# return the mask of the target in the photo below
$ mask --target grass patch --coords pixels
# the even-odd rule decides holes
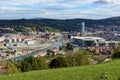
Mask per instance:
[[[73,67],[67,68],[54,69],[46,70],[34,71],[23,73],[16,74],[6,75],[0,76],[0,80],[120,80],[119,77],[120,79],[120,60],[115,60],[108,63],[105,63],[96,65],[82,66]]]

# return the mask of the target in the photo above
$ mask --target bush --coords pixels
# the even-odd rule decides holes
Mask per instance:
[[[20,67],[23,73],[24,72],[34,70],[39,70],[48,68],[47,61],[44,57],[38,57],[36,58],[32,57],[28,57],[30,58],[25,58],[25,59],[21,61],[21,63]]]
[[[39,70],[48,68],[47,61],[44,57],[36,57],[38,58],[34,58],[32,65],[32,69],[35,70]]]
[[[51,67],[49,68],[57,68],[68,67],[68,63],[66,59],[67,58],[62,57],[59,57],[55,58],[51,61],[49,66]]]
[[[77,66],[86,65],[90,63],[89,56],[88,57],[89,52],[88,51],[80,50],[78,51],[72,55],[66,57],[69,64],[69,66]]]
[[[22,71],[16,66],[18,65],[15,65],[12,61],[8,61],[6,67],[6,68],[5,74],[11,74],[16,73],[20,73]]]
[[[119,45],[117,49],[115,49],[115,52],[112,56],[112,58],[116,59],[114,58],[120,58],[120,47]]]
[[[22,72],[25,72],[33,70],[32,69],[31,65],[28,61],[24,60],[26,61],[22,61],[21,64],[20,69],[21,67]]]
[[[66,48],[66,50],[73,50],[73,47],[71,43],[67,43]]]
[[[70,67],[73,66],[75,66],[75,57],[74,59],[73,55],[68,55],[66,58],[68,63]]]

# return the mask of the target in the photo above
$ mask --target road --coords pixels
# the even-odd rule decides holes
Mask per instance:
[[[61,36],[58,41],[55,42],[55,43],[48,47],[44,49],[33,51],[35,52],[28,53],[28,54],[23,56],[22,54],[22,56],[18,56],[13,58],[9,58],[16,61],[19,61],[26,57],[29,57],[37,54],[43,52],[45,52],[49,49],[53,49],[53,48],[62,46],[63,43],[62,43],[64,39],[64,38],[65,37]]]

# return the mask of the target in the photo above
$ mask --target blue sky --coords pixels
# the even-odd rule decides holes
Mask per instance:
[[[64,19],[81,18],[98,19],[106,18],[116,16],[120,16],[120,0],[0,0],[0,19],[13,19],[28,18],[26,19],[33,18],[47,18],[60,19]]]

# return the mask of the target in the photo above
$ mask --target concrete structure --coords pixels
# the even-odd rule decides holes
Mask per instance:
[[[39,44],[39,41],[35,40],[29,40],[25,42],[28,44],[26,45],[32,45]]]
[[[16,52],[15,55],[22,55],[24,53],[20,52]]]
[[[104,43],[105,41],[105,39],[100,37],[76,37],[72,36],[71,39],[72,39],[72,43],[78,44],[79,45],[83,47],[88,47],[95,46],[99,46],[99,43]]]
[[[3,57],[7,57],[7,53],[0,53],[0,56]]]

